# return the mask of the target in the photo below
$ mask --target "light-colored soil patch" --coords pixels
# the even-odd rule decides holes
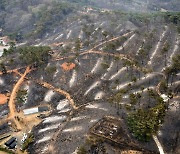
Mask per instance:
[[[101,84],[101,81],[97,81],[91,85],[85,93],[84,96],[88,94],[91,90],[97,87]]]
[[[153,53],[152,54],[149,61],[148,60],[148,65],[151,65],[152,63],[152,61],[156,54],[159,48],[160,48],[161,42],[165,35],[167,31],[168,27],[167,26],[165,27],[166,29],[162,34],[160,37],[160,38]]]
[[[103,61],[103,58],[99,58],[97,61],[97,62],[91,71],[91,73],[96,73],[98,70],[98,68],[99,70]]]
[[[57,35],[59,36],[54,39],[56,40],[62,38],[64,34],[59,34],[61,35]]]
[[[71,119],[71,122],[76,121],[82,120],[83,119],[87,117],[85,116],[78,116],[80,117],[75,117]]]
[[[56,93],[52,91],[54,90],[49,90],[46,94],[44,100],[46,102],[50,102],[52,98],[55,94]]]
[[[52,130],[53,129],[57,129],[59,126],[59,124],[54,124],[56,125],[52,125],[50,126],[39,130],[39,134],[40,133]]]
[[[66,39],[69,39],[72,33],[72,30],[70,30],[67,35]]]
[[[66,129],[64,129],[63,132],[78,132],[79,130],[79,132],[84,128],[81,126],[76,126]]]
[[[51,136],[46,136],[41,139],[36,142],[38,143],[42,143],[47,141],[51,139]]]
[[[53,117],[44,118],[46,119],[42,122],[45,123],[50,123],[60,121],[62,121],[66,119],[66,116],[51,116]]]
[[[122,46],[117,49],[119,52],[121,50],[128,45],[128,44],[135,36],[135,34],[134,34],[123,44],[123,48]]]
[[[4,85],[4,81],[1,77],[0,80],[0,85]]]
[[[114,64],[114,61],[112,61],[108,69],[107,68],[107,72],[101,77],[102,80],[105,79],[105,78],[112,68]]]
[[[72,109],[68,108],[66,108],[64,109],[57,113],[65,113],[70,111]]]
[[[127,83],[123,83],[117,86],[116,89],[117,90],[123,89],[124,88],[133,82],[125,82]]]
[[[118,72],[111,76],[109,80],[113,80],[117,78],[120,74],[126,70],[126,67],[122,67],[124,68],[121,68]]]
[[[77,72],[74,70],[73,69],[72,77],[69,82],[69,87],[70,87],[74,86],[77,76]]]
[[[103,104],[99,104],[95,103],[97,104],[90,104],[85,107],[88,109],[96,109],[104,111],[105,111],[109,110],[101,105]]]
[[[121,154],[144,154],[142,152],[133,150],[125,150],[127,151],[122,151]]]
[[[65,100],[61,100],[58,105],[57,108],[57,110],[61,110],[68,106],[69,104],[69,100],[67,99],[63,99]]]
[[[97,100],[102,99],[105,94],[103,91],[101,91],[96,94],[94,99]]]

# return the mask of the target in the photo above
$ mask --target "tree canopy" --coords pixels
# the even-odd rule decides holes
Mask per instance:
[[[128,125],[132,133],[138,140],[143,141],[149,141],[150,137],[151,139],[152,134],[155,134],[158,130],[159,126],[163,123],[163,120],[165,115],[165,111],[166,107],[164,103],[159,103],[159,104],[152,108],[147,110],[140,109],[135,112],[128,115]]]
[[[38,46],[40,47],[32,46],[28,46],[20,48],[18,50],[20,54],[20,59],[22,59],[24,63],[29,64],[37,64],[37,65],[45,63],[48,60],[49,54],[50,49],[51,51],[50,47],[46,46]]]

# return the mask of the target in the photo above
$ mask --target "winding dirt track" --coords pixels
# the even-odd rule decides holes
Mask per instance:
[[[25,79],[34,81],[35,82],[44,87],[48,89],[50,89],[60,94],[65,96],[69,101],[71,105],[74,110],[78,109],[78,107],[76,107],[76,106],[73,99],[71,97],[69,93],[59,88],[56,88],[52,85],[44,81],[38,80],[33,80],[35,79],[25,77]],[[18,72],[19,71],[15,71],[13,72],[21,76],[21,77],[24,75]]]
[[[108,56],[115,57],[127,60],[128,61],[133,63],[134,62],[133,58],[132,58],[129,56],[122,54],[115,54],[102,51],[95,51],[92,50],[85,52],[79,55],[91,54],[95,54],[104,55]],[[133,65],[136,69],[140,71],[144,71],[146,72],[149,70],[147,68],[143,68],[139,67],[134,64]]]
[[[8,71],[5,73],[12,73],[21,69],[25,68],[26,67],[22,67],[14,69],[10,70],[6,70]],[[4,73],[0,71],[0,75],[3,75]]]
[[[86,50],[82,53],[79,55],[82,55],[92,53],[96,53],[96,51],[92,51],[99,47],[109,42],[111,42],[117,40],[122,37],[126,36],[134,32],[132,31],[130,32],[124,34],[124,35],[113,38],[109,40],[103,41],[105,42],[100,43],[97,45],[96,45],[92,48],[88,50]],[[69,57],[64,57],[56,58],[55,61],[60,60],[66,59],[69,58],[73,58],[76,56],[67,56]],[[97,54],[101,54],[102,52],[103,51],[98,51]],[[111,56],[113,55],[115,54],[111,54]],[[109,54],[108,52],[107,54]]]
[[[134,32],[132,31],[130,32],[124,34],[124,35],[113,38],[109,40],[103,42],[95,46],[91,49],[88,51],[91,51],[97,48],[98,47],[103,45],[109,42],[110,42],[114,41],[122,37],[128,36],[130,34]]]
[[[79,108],[77,107],[76,106],[73,99],[71,97],[69,93],[61,89],[57,88],[56,88],[50,84],[46,82],[38,80],[35,80],[35,82],[46,88],[51,89],[54,91],[63,95],[68,99],[70,103],[74,110],[75,108],[75,110]]]
[[[18,91],[25,78],[27,74],[31,71],[29,66],[28,66],[25,71],[24,74],[23,74],[15,85],[10,96],[10,98],[8,104],[10,112],[8,118],[11,119],[11,117],[14,121],[17,128],[17,129],[21,129],[21,126],[18,120],[15,119],[16,113],[17,113],[15,103],[15,101],[17,94]]]
[[[30,78],[27,78],[26,75],[31,71],[29,65],[23,75],[19,72],[17,71],[21,68],[10,70],[8,70],[7,73],[13,73],[13,72],[21,76],[21,77],[18,81],[14,87],[10,97],[9,103],[9,107],[10,111],[9,118],[13,118],[16,125],[18,129],[21,129],[21,125],[19,123],[15,118],[17,112],[15,106],[15,99],[20,86],[23,83],[24,79],[32,80],[44,87],[50,89],[51,89],[65,96],[70,102],[70,103],[74,110],[78,109],[78,108],[75,104],[69,93],[58,88],[56,88],[50,84],[46,82],[38,80],[34,80]],[[102,51],[96,51],[96,47],[97,48],[108,42],[110,42],[118,39],[122,36],[119,36],[120,37],[113,38],[107,41],[101,43],[95,46],[91,49],[80,54],[81,55],[89,54],[93,54],[106,55],[114,57],[118,57],[122,59],[125,59],[131,62],[133,62],[133,59],[130,57],[126,55],[122,54],[114,54]],[[56,142],[56,139],[60,133],[61,133],[62,129],[59,129],[59,131],[55,132],[53,139],[55,139],[49,147],[49,151],[53,152],[54,148],[54,142]],[[57,58],[54,60],[60,60],[72,57],[76,57],[75,56],[72,56],[68,57],[63,57]],[[161,94],[159,89],[160,87],[160,83],[159,83],[156,88],[156,92],[157,91],[160,96]],[[158,144],[156,143],[158,146],[159,150],[162,154],[163,149],[162,146],[159,146],[159,141]],[[134,65],[138,70],[146,70],[148,69],[144,68],[143,69],[139,67]],[[133,33],[131,32],[124,34],[123,36],[128,36],[126,35]],[[155,138],[155,142],[157,142],[157,138]],[[0,72],[0,76],[1,75],[4,73]],[[67,121],[67,123],[70,118],[70,116]],[[164,74],[162,73],[164,77],[165,78]],[[154,136],[152,137],[154,138]]]
[[[123,59],[124,59],[130,62],[134,62],[134,59],[129,56],[124,54],[120,54],[118,53],[116,54],[103,51],[94,50],[100,46],[102,46],[102,45],[107,43],[110,42],[114,41],[122,37],[127,36],[132,33],[134,32],[132,31],[130,32],[124,34],[124,35],[117,37],[111,39],[103,42],[86,51],[83,51],[85,52],[79,54],[80,56],[88,54],[96,54],[109,56],[113,57],[117,57]],[[56,61],[61,60],[63,60],[69,58],[73,58],[76,56],[70,56],[68,57],[61,57],[53,59]],[[134,64],[134,67],[141,71],[148,72],[146,71],[150,71],[148,69],[139,67]]]
[[[130,62],[132,62],[133,66],[138,70],[141,71],[145,72],[149,72],[149,69],[148,68],[140,67],[139,67],[134,64],[133,63],[134,62],[133,58],[132,58],[129,56],[122,54],[115,54],[102,51],[96,51],[90,50],[85,52],[84,52],[80,54],[80,56],[88,54],[95,54],[107,56],[116,57],[122,59],[124,59]],[[63,60],[69,58],[73,58],[76,56],[69,56],[71,57],[66,57],[56,58],[55,61]]]

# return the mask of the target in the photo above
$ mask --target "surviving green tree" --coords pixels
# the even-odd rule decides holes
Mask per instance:
[[[146,110],[142,109],[140,109],[133,113],[129,114],[127,119],[128,121],[128,125],[130,130],[135,137],[136,138],[141,141],[149,141],[152,135],[157,133],[158,130],[160,126],[163,122],[163,121],[165,114],[166,107],[165,103],[161,103],[163,102],[159,103],[154,107],[150,109]]]
[[[30,65],[34,64],[38,66],[39,65],[46,63],[49,57],[49,51],[51,50],[50,47],[46,46],[38,46],[40,47],[32,46],[28,46],[20,48],[18,50],[20,54],[20,57],[19,58],[23,60],[23,62],[29,65]]]

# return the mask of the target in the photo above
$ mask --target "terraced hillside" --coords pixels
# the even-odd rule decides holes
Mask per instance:
[[[23,103],[16,104],[16,108],[20,111],[24,109],[47,104],[51,106],[51,112],[48,116],[42,117],[42,122],[33,129],[33,133],[35,138],[33,144],[27,149],[31,153],[56,153],[65,154],[76,153],[79,147],[86,144],[89,129],[99,120],[106,115],[110,115],[122,118],[127,123],[128,115],[137,111],[140,109],[147,110],[157,107],[161,102],[166,106],[164,119],[157,119],[163,121],[153,135],[157,135],[161,144],[158,149],[152,138],[147,142],[137,142],[129,129],[129,135],[140,147],[157,152],[161,150],[161,146],[166,153],[178,153],[180,149],[179,145],[179,103],[180,99],[179,95],[180,85],[180,63],[179,34],[177,28],[179,25],[179,21],[173,21],[161,15],[152,15],[128,14],[120,12],[89,10],[83,10],[74,15],[68,17],[61,27],[56,27],[53,32],[47,33],[45,38],[40,40],[35,40],[33,45],[38,46],[50,46],[51,50],[48,54],[49,59],[42,59],[45,61],[39,67],[34,64],[30,72],[24,78],[24,82],[19,89],[27,91],[27,100]],[[0,89],[2,94],[5,90],[11,92],[14,85],[22,75],[25,68],[32,62],[29,59],[32,53],[27,56],[21,57],[22,51],[20,46],[14,50],[15,52],[1,58],[6,70],[0,77]],[[0,110],[4,112],[9,110],[7,104],[0,106]],[[5,118],[2,114],[0,118]]]

